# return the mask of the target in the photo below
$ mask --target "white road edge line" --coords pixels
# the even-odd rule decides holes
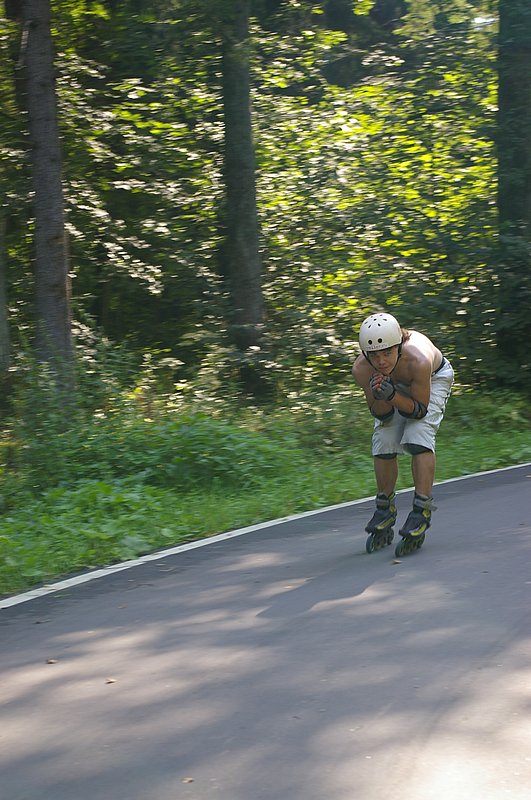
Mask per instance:
[[[307,517],[326,513],[343,508],[350,507],[373,500],[373,495],[367,497],[268,521],[216,535],[167,549],[151,553],[141,557],[102,568],[51,584],[17,595],[0,600],[0,610],[32,600],[53,593],[85,583],[153,561],[160,560],[178,554],[257,531]],[[481,476],[522,468],[531,467],[531,461],[521,464],[467,475],[436,482],[436,486],[462,481]],[[398,494],[409,492],[412,488],[398,490]]]

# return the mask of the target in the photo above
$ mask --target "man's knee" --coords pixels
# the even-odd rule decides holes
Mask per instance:
[[[413,444],[405,444],[404,446],[407,450],[410,455],[419,455],[426,452],[433,452],[432,449],[421,445]]]
[[[388,453],[386,454],[376,454],[375,457],[380,459],[387,460],[391,460],[396,458],[398,454],[394,453]]]

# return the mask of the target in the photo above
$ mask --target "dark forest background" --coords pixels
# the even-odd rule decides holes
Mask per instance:
[[[358,325],[375,308],[387,308],[405,325],[425,330],[454,361],[463,382],[531,388],[530,342],[531,104],[531,10],[526,0],[255,0],[79,0],[8,0],[0,29],[1,71],[0,350],[8,398],[22,353],[56,366],[90,359],[95,347],[116,345],[133,371],[148,359],[169,387],[201,381],[221,387],[229,385],[255,397],[277,398],[311,384],[336,383],[347,377]]]

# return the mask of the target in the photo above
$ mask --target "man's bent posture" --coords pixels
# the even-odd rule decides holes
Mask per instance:
[[[397,455],[406,453],[412,456],[412,472],[415,489],[413,507],[400,533],[404,537],[412,538],[422,536],[431,524],[432,491],[435,474],[435,440],[452,386],[454,374],[452,366],[427,336],[417,331],[403,329],[392,315],[385,313],[374,313],[363,321],[359,334],[359,343],[362,352],[353,365],[352,372],[357,384],[363,389],[369,409],[374,418],[372,449],[377,487],[376,510],[365,530],[370,533],[377,533],[393,525],[396,519],[395,488],[398,472]]]

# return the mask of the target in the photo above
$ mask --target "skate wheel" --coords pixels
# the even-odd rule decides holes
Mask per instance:
[[[420,549],[425,539],[425,534],[422,534],[416,538],[406,537],[402,538],[402,541],[398,543],[395,549],[395,556],[398,558],[402,556],[408,555]]]
[[[378,551],[391,544],[394,537],[394,532],[391,527],[384,532],[379,534],[370,534],[366,542],[366,551],[370,554],[376,551]]]
[[[404,555],[405,555],[405,539],[402,539],[397,545],[395,549],[395,555],[398,559],[399,558]]]

